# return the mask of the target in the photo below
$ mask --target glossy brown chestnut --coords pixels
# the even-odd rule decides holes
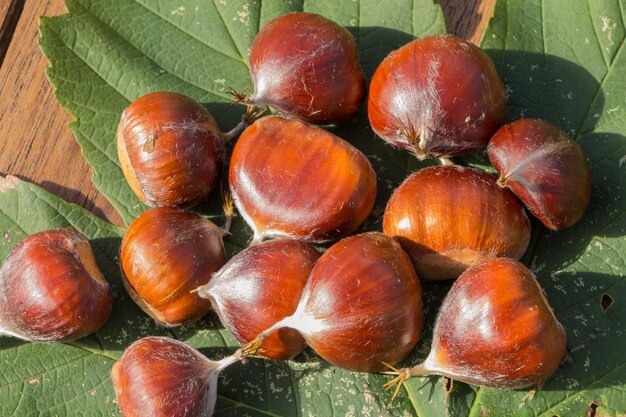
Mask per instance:
[[[246,101],[251,104],[267,104],[284,113],[314,124],[329,124],[349,118],[360,106],[365,96],[366,88],[365,77],[359,63],[358,48],[352,35],[343,27],[317,14],[305,13],[290,13],[271,20],[256,36],[250,51],[250,61],[251,74],[254,85],[254,92]]]
[[[368,102],[368,114],[372,128],[381,138],[395,146],[412,151],[420,159],[427,157],[445,157],[470,153],[484,146],[503,120],[505,107],[505,89],[489,56],[478,47],[467,41],[451,35],[435,35],[413,41],[393,52],[379,65],[371,81]]]
[[[209,360],[196,350],[180,341],[163,337],[146,337],[133,343],[115,364],[111,374],[118,403],[123,417],[209,417],[213,415],[217,395],[218,375],[224,368],[245,358],[249,352],[239,350],[230,356],[218,361]]]
[[[117,143],[118,155],[123,172],[130,186],[141,201],[151,206],[188,206],[203,200],[215,187],[221,164],[221,156],[224,140],[221,132],[211,115],[200,104],[181,94],[172,92],[154,92],[141,97],[130,104],[123,112],[117,130]]]
[[[194,213],[170,207],[162,207],[148,210],[136,218],[128,228],[121,245],[120,263],[124,285],[132,299],[148,314],[158,322],[165,325],[177,325],[191,322],[204,316],[210,309],[210,302],[191,292],[199,286],[207,283],[211,277],[225,262],[224,249],[222,239],[225,231],[210,221]]]
[[[260,334],[258,340],[262,340],[274,331],[287,327],[298,330],[317,353],[333,365],[353,371],[371,372],[383,370],[384,363],[394,363],[403,359],[414,347],[419,339],[423,321],[423,315],[420,284],[408,257],[396,241],[380,233],[373,232],[348,237],[335,244],[322,255],[313,269],[295,313]]]
[[[296,310],[312,268],[319,257],[319,252],[310,244],[288,239],[281,239],[264,242],[248,248],[240,252],[215,274],[208,283],[197,290],[199,295],[210,300],[222,323],[242,343],[250,342],[261,332],[282,319],[293,314]],[[296,330],[283,328],[268,336],[260,347],[265,357],[278,360],[289,359],[302,351],[306,344],[304,339]]]
[[[539,385],[555,372],[565,352],[566,337],[533,273],[521,263],[508,258],[498,258],[483,261],[466,270],[453,285],[440,308],[435,325],[431,350],[426,360],[415,367],[398,371],[399,376],[390,386],[411,376],[433,374],[443,375],[455,380],[477,385],[500,388],[520,388]]]
[[[498,182],[500,186],[510,188],[534,216],[541,220],[544,225],[554,231],[571,226],[581,218],[588,205],[591,192],[591,176],[589,166],[581,147],[557,127],[546,122],[532,119],[523,119],[509,123],[498,130],[488,145],[488,154],[492,163],[500,175]]]
[[[23,240],[10,252],[0,270],[0,335],[7,335],[30,341],[68,341],[88,335],[100,329],[109,318],[112,306],[112,290],[98,268],[89,242],[83,235],[71,229],[62,228],[42,231],[29,236]]]
[[[456,166],[438,166],[423,169],[411,175],[397,188],[388,202],[383,219],[384,233],[397,239],[409,254],[420,277],[433,280],[457,278],[466,268],[482,259],[503,256],[519,258],[525,253],[530,237],[530,223],[523,208],[512,193],[498,186],[493,176],[475,169]]]
[[[376,175],[370,163],[363,153],[345,141],[323,129],[299,121],[274,116],[262,118],[246,129],[237,142],[231,158],[229,176],[230,188],[237,208],[254,232],[254,243],[272,237],[287,237],[314,242],[326,241],[337,238],[354,230],[365,220],[371,211],[376,197]]]

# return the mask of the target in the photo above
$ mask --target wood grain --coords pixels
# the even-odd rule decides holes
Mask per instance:
[[[120,217],[107,200],[97,192],[91,181],[91,171],[81,154],[80,149],[67,125],[72,120],[70,115],[59,105],[54,96],[52,88],[44,73],[48,65],[38,46],[38,20],[41,15],[57,15],[67,12],[61,0],[52,0],[45,2],[28,1],[21,14],[0,71],[0,147],[0,175],[11,174],[38,184],[49,191],[67,200],[75,203],[116,224],[122,224]]]
[[[1,66],[7,50],[12,39],[18,21],[24,6],[24,0],[5,0],[0,6],[0,66]]]
[[[106,199],[97,192],[91,180],[92,172],[84,160],[68,126],[72,118],[58,103],[54,97],[53,90],[45,76],[45,70],[48,65],[38,46],[38,17],[44,15],[51,16],[66,13],[62,0],[35,1],[13,0],[0,0],[0,25],[11,29],[1,36],[9,40],[5,56],[0,65],[0,169],[2,175],[11,174],[38,184],[49,191],[71,202],[81,205],[97,215],[118,225],[122,224],[121,218]],[[444,10],[450,32],[478,43],[488,22],[495,0],[437,0]],[[10,24],[4,24],[8,19],[14,19]]]
[[[437,0],[443,9],[449,33],[465,38],[478,45],[486,29],[488,23],[492,15],[496,0]]]

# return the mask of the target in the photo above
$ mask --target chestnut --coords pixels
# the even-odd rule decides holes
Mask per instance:
[[[0,335],[7,335],[30,341],[44,342],[53,341],[67,341],[77,339],[95,332],[103,326],[110,316],[112,305],[112,290],[98,268],[89,241],[74,229],[60,228],[38,232],[27,237],[16,245],[7,257],[0,271]]]
[[[218,375],[221,371],[232,364],[254,355],[255,351],[238,350],[232,355],[218,361],[209,360],[198,351],[182,342],[164,337],[146,337],[135,342],[127,348],[123,355],[114,365],[111,373],[117,400],[123,417],[209,417],[213,415],[217,394]]]
[[[396,241],[380,233],[372,232],[348,237],[334,244],[319,259],[312,271],[295,312],[261,333],[250,345],[254,347],[275,331],[284,328],[295,329],[303,335],[307,343],[322,357],[333,365],[353,371],[372,372],[384,369],[383,362],[394,363],[403,359],[415,346],[419,339],[423,321],[423,314],[420,283],[408,257]]]
[[[367,218],[373,207],[376,195],[376,175],[366,156],[352,145],[323,129],[298,121],[275,116],[261,118],[245,130],[235,145],[230,162],[229,178],[230,188],[236,207],[254,232],[253,244],[267,238],[286,237],[313,242],[320,242],[335,239],[356,229]]]
[[[564,329],[555,316],[534,274],[522,264],[510,258],[495,258],[481,261],[465,271],[453,285],[440,308],[435,325],[431,350],[425,361],[415,367],[389,372],[399,377],[387,384],[389,388],[412,376],[434,374],[443,375],[455,380],[477,385],[499,388],[520,388],[539,385],[554,373],[565,353],[566,339]]]
[[[191,322],[204,316],[210,309],[210,302],[191,291],[199,286],[208,283],[211,277],[225,262],[224,248],[222,238],[225,232],[215,224],[195,213],[171,207],[160,207],[145,211],[130,224],[122,240],[120,256],[120,263],[123,281],[129,295],[144,311],[162,325],[178,325]]]
[[[207,110],[190,98],[178,93],[161,91],[145,95],[132,102],[123,112],[117,130],[117,147],[120,164],[129,185],[140,200],[150,206],[189,206],[203,200],[215,187],[221,166],[221,157],[225,138],[216,123]]]
[[[436,166],[422,169],[408,177],[393,193],[386,207],[383,220],[384,233],[397,239],[409,254],[419,276],[425,279],[433,280],[457,278],[466,268],[482,259],[505,256],[519,259],[524,253],[529,243],[531,229],[529,220],[523,208],[512,193],[498,186],[493,176],[475,169],[456,166]]]
[[[360,106],[365,96],[366,88],[366,80],[359,63],[358,49],[355,39],[345,28],[319,15],[310,13],[290,13],[271,20],[257,35],[252,45],[249,58],[251,75],[254,86],[254,93],[244,101],[255,105],[267,104],[285,114],[315,124],[330,124],[349,118]]]
[[[492,138],[487,149],[489,158],[500,175],[498,182],[500,186],[510,188],[532,214],[550,229],[557,230],[572,226],[581,218],[589,203],[591,191],[590,169],[581,147],[556,126],[540,120],[530,119],[522,119],[507,124],[499,129]]]
[[[377,68],[371,81],[368,102],[368,115],[373,130],[386,141],[397,147],[411,151],[420,159],[428,157],[446,157],[470,153],[484,146],[502,122],[505,112],[505,90],[492,61],[486,53],[470,42],[451,35],[434,35],[415,40],[388,55]]]
[[[208,283],[197,290],[199,295],[210,300],[222,323],[242,343],[250,342],[262,331],[295,312],[312,269],[319,256],[319,252],[311,245],[303,242],[287,239],[279,239],[261,243],[243,250],[236,255],[214,275]],[[267,337],[260,346],[264,357],[279,360],[289,359],[302,351],[306,344],[304,339],[296,330],[284,328]]]

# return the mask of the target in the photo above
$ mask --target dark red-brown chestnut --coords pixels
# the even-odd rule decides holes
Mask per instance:
[[[368,100],[368,114],[372,128],[381,138],[395,146],[411,151],[420,159],[427,157],[446,157],[470,153],[484,146],[503,120],[505,107],[505,89],[489,56],[478,47],[467,41],[451,35],[433,35],[413,41],[393,52],[382,61],[372,78]]]
[[[440,308],[435,325],[431,350],[425,361],[417,366],[391,372],[399,376],[387,385],[399,384],[411,376],[435,374],[443,375],[455,380],[477,385],[499,388],[520,388],[539,385],[555,372],[565,352],[566,337],[533,273],[520,263],[507,257],[481,261],[465,271],[453,285]]]
[[[228,366],[241,360],[255,353],[240,349],[230,356],[218,361],[209,360],[196,350],[180,341],[164,337],[146,337],[135,342],[128,347],[120,359],[114,364],[111,374],[118,404],[123,417],[212,417],[215,406],[219,373]]]
[[[283,113],[314,124],[330,124],[349,118],[360,106],[365,96],[366,88],[365,77],[359,63],[358,48],[352,35],[343,27],[319,15],[310,13],[290,13],[271,20],[257,35],[251,47],[249,62],[255,92],[245,101],[250,104],[271,106]]]
[[[224,140],[222,133],[212,117],[200,104],[182,94],[162,91],[145,95],[132,102],[123,112],[117,130],[117,149],[121,167],[130,186],[141,201],[151,206],[189,206],[203,200],[215,187],[221,166],[221,157]]]
[[[456,166],[438,166],[425,168],[409,176],[394,192],[387,204],[383,220],[384,233],[397,239],[409,254],[420,277],[433,280],[457,278],[466,268],[482,259],[503,256],[519,258],[525,253],[530,237],[530,223],[524,209],[511,192],[498,186],[493,176],[475,169]]]
[[[148,210],[141,214],[129,226],[121,244],[120,263],[124,285],[132,299],[148,314],[158,322],[165,325],[178,325],[191,322],[200,318],[209,311],[211,306],[209,301],[191,292],[196,288],[209,282],[211,277],[225,262],[224,248],[222,240],[225,231],[210,221],[192,212],[170,207],[162,207]]]
[[[295,312],[312,269],[319,256],[319,252],[310,244],[288,239],[279,239],[261,243],[243,250],[236,255],[214,275],[208,283],[197,290],[199,295],[210,300],[223,325],[234,334],[240,343],[250,342],[262,331]],[[280,360],[291,358],[301,352],[306,344],[304,339],[295,329],[283,328],[268,336],[260,346],[264,357]]]
[[[274,331],[285,328],[295,329],[303,335],[309,345],[322,357],[332,364],[353,371],[372,372],[384,369],[383,362],[393,364],[403,359],[415,346],[420,336],[423,320],[420,283],[408,257],[396,241],[380,233],[373,232],[348,237],[331,246],[320,258],[314,267],[295,313],[285,318],[263,332],[251,344],[257,344]]]
[[[367,217],[371,211],[376,197],[376,175],[366,156],[356,148],[345,141],[325,130],[299,121],[276,116],[261,118],[245,130],[235,145],[230,162],[229,180],[231,192],[237,208],[254,232],[254,243],[266,238],[287,237],[314,242],[331,240],[355,230]]]
[[[500,186],[510,188],[534,216],[541,220],[544,225],[553,230],[559,230],[573,225],[581,218],[589,203],[591,191],[591,176],[589,166],[581,147],[556,126],[540,120],[530,119],[521,119],[505,125],[496,132],[488,146],[488,155],[492,163],[500,175],[498,182]]]
[[[98,268],[89,242],[83,235],[72,229],[58,228],[39,232],[29,236],[23,240],[10,252],[0,270],[0,335],[7,335],[30,341],[44,342],[73,340],[95,332],[103,326],[110,316],[112,305],[112,290]]]

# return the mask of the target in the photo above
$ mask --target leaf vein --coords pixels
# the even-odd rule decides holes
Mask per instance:
[[[150,8],[138,0],[132,0],[137,4],[142,7],[146,10],[162,19],[170,25],[191,38],[197,41],[204,46],[214,51],[219,54],[231,59],[241,62],[245,64],[242,56],[238,57],[230,55],[225,52],[218,49],[208,44],[197,37],[190,32],[184,29],[180,26],[172,22],[165,17]],[[236,44],[235,47],[238,49]],[[242,54],[238,51],[240,55]]]
[[[591,110],[599,95],[602,91],[605,82],[611,73],[613,67],[619,56],[622,52],[624,46],[625,40],[623,39],[615,55],[611,61],[600,82],[587,109],[587,111],[581,122],[581,124],[577,130],[577,134],[574,140],[578,141],[582,135],[595,130],[599,130],[597,125],[594,129],[593,127],[581,133],[582,129],[585,125],[587,120],[590,116]]]
[[[42,376],[56,370],[61,369],[75,362],[77,362],[91,355],[88,352],[88,354],[78,357],[50,368],[38,373],[32,374],[26,377],[26,378],[0,385],[0,390],[8,387],[13,386],[19,383],[23,383],[28,380],[38,376]]]
[[[551,415],[555,408],[573,398],[580,395],[580,393],[588,389],[597,383],[601,383],[602,379],[615,372],[626,365],[626,362],[622,362],[622,363],[610,370],[604,374],[596,378],[589,383],[584,386],[576,391],[570,394],[566,393],[564,398],[560,400],[554,404],[549,406],[547,410],[546,410],[535,417],[541,417],[547,415]]]
[[[217,11],[217,14],[222,22],[234,46],[237,51],[242,62],[247,65],[245,61],[243,52],[242,52],[237,43],[226,21],[215,0],[212,0],[214,6]],[[260,23],[260,18],[259,21]]]

